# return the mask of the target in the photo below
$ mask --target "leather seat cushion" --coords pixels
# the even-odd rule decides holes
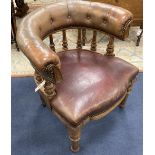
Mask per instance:
[[[63,52],[59,52],[58,54],[60,58],[61,62],[61,70],[63,78],[63,81],[57,84],[56,88],[57,92],[57,96],[53,99],[51,105],[59,115],[60,115],[69,123],[74,126],[76,126],[81,123],[82,120],[89,116],[103,112],[107,110],[117,102],[125,93],[129,84],[130,80],[134,79],[138,72],[138,70],[136,67],[121,59],[116,57],[105,56],[101,54],[87,50],[83,50],[74,49],[76,50],[71,50]]]

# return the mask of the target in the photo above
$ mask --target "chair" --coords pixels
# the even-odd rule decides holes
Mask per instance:
[[[131,64],[115,56],[114,51],[114,37],[123,40],[128,36],[129,28],[133,17],[130,12],[122,8],[102,3],[83,1],[71,1],[67,3],[63,2],[55,3],[45,6],[34,11],[25,17],[18,28],[17,36],[17,40],[20,50],[24,53],[31,63],[35,70],[34,79],[37,86],[45,81],[44,86],[39,89],[39,93],[43,102],[43,105],[49,107],[67,127],[71,144],[71,150],[75,152],[79,151],[80,130],[85,124],[91,120],[97,120],[107,115],[118,106],[123,108],[132,86],[138,73],[138,69]],[[96,44],[97,30],[109,36],[109,40],[105,54],[105,56],[96,52],[97,42]],[[68,45],[66,33],[66,29],[73,29],[78,28],[77,48],[68,50]],[[60,52],[55,52],[55,49],[52,34],[58,31],[62,31],[63,39],[62,48],[64,49]],[[81,49],[85,44],[85,39],[86,29],[91,29],[93,32],[92,40],[90,50]],[[43,41],[46,37],[50,37],[50,44],[48,47]]]

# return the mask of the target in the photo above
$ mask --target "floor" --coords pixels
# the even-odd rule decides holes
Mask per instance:
[[[67,155],[72,154],[69,149],[70,142],[68,138],[67,132],[64,126],[55,115],[51,113],[48,109],[41,106],[41,102],[38,94],[34,92],[35,86],[33,78],[12,78],[12,144],[12,155]],[[143,73],[139,73],[137,80],[129,97],[126,104],[126,108],[123,110],[116,108],[114,111],[104,118],[100,120],[91,122],[86,125],[82,130],[82,133],[80,143],[81,147],[78,155],[142,155],[143,135],[143,96]]]

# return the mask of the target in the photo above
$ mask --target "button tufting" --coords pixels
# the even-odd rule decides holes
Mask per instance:
[[[52,17],[51,19],[51,23],[54,21]]]
[[[107,19],[105,18],[103,18],[103,23],[106,24],[107,23]]]
[[[87,15],[87,19],[90,19],[90,17],[91,16]]]
[[[69,14],[68,16],[69,20],[71,17]]]

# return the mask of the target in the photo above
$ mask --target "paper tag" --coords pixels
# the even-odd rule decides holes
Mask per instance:
[[[43,82],[38,85],[35,89],[35,93],[36,92],[40,89],[45,85],[45,79]]]

